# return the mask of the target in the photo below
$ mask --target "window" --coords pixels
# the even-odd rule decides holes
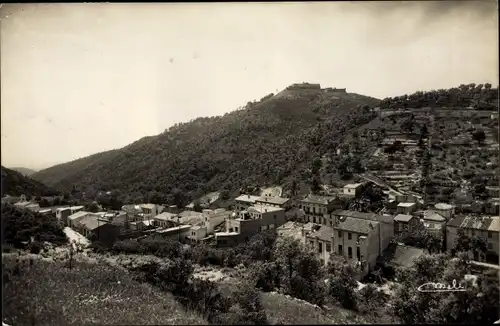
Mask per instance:
[[[239,232],[239,228],[237,227],[235,227],[235,232]]]
[[[320,261],[321,265],[325,265],[325,263],[324,259],[320,259]]]
[[[488,231],[488,238],[492,238],[492,232],[490,231]]]
[[[314,247],[312,246],[314,246],[314,241],[310,241],[310,246]]]
[[[475,236],[475,230],[471,230],[472,236]]]
[[[356,250],[356,256],[359,261],[361,257],[360,251],[360,247],[357,247]]]
[[[348,240],[351,240],[352,238],[352,234],[350,233],[348,233]]]
[[[326,252],[331,252],[331,243],[327,242],[326,245]]]
[[[342,245],[338,245],[338,253],[339,255],[343,255],[343,249]]]
[[[342,232],[340,231],[338,231],[338,237],[341,238],[342,238]]]
[[[491,250],[493,249],[492,243],[488,243],[488,249]]]
[[[195,232],[193,230],[192,235],[193,236],[195,236]]]
[[[316,223],[316,216],[313,216],[313,223]]]
[[[348,247],[348,258],[352,258],[352,247]]]
[[[318,245],[318,252],[321,253],[323,252],[323,246],[321,242],[319,242]]]

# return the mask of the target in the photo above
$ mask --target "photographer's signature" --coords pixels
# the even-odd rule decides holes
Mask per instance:
[[[462,291],[466,291],[466,288],[464,287],[454,279],[452,283],[452,285],[447,285],[443,283],[435,283],[431,282],[420,285],[417,289],[418,291],[423,292],[443,292]]]

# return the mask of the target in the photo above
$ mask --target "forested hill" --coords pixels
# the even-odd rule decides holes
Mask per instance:
[[[2,174],[2,178],[1,195],[2,197],[7,194],[11,196],[19,196],[23,194],[27,196],[47,196],[58,195],[58,192],[48,187],[40,182],[27,177],[20,173],[16,171],[1,166]]]
[[[318,85],[300,84],[291,86],[276,95],[269,94],[257,102],[248,103],[246,107],[221,116],[202,118],[173,126],[158,136],[144,138],[121,149],[101,153],[43,170],[33,175],[36,179],[65,191],[70,191],[74,185],[89,196],[93,196],[99,191],[114,191],[125,201],[152,201],[165,202],[171,200],[171,192],[177,188],[190,199],[207,192],[221,190],[232,191],[248,185],[284,184],[293,178],[304,179],[314,162],[325,154],[333,152],[347,131],[370,121],[374,116],[370,109],[380,104],[378,99],[333,89],[320,89]]]
[[[410,95],[405,95],[391,98],[387,98],[381,101],[380,108],[397,108],[406,107],[411,108],[434,107],[472,107],[476,109],[489,110],[498,110],[498,87],[494,88],[489,83],[479,84],[472,83],[467,85],[463,84],[455,88],[434,90],[425,92],[421,91],[416,92]]]

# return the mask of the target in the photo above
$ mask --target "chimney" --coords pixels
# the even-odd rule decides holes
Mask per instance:
[[[249,200],[250,199],[250,195],[248,195]]]

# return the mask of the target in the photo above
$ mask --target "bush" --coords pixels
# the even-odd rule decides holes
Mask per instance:
[[[60,224],[58,222],[55,217],[46,217],[32,211],[19,209],[14,206],[7,204],[2,204],[1,219],[1,223],[4,228],[3,235],[3,244],[8,244],[12,245],[16,248],[25,248],[24,242],[30,242],[32,238],[41,242],[50,242],[59,245],[67,243],[67,239]]]
[[[39,254],[42,250],[43,249],[43,245],[42,243],[38,241],[33,241],[29,246],[30,252],[34,254]]]

